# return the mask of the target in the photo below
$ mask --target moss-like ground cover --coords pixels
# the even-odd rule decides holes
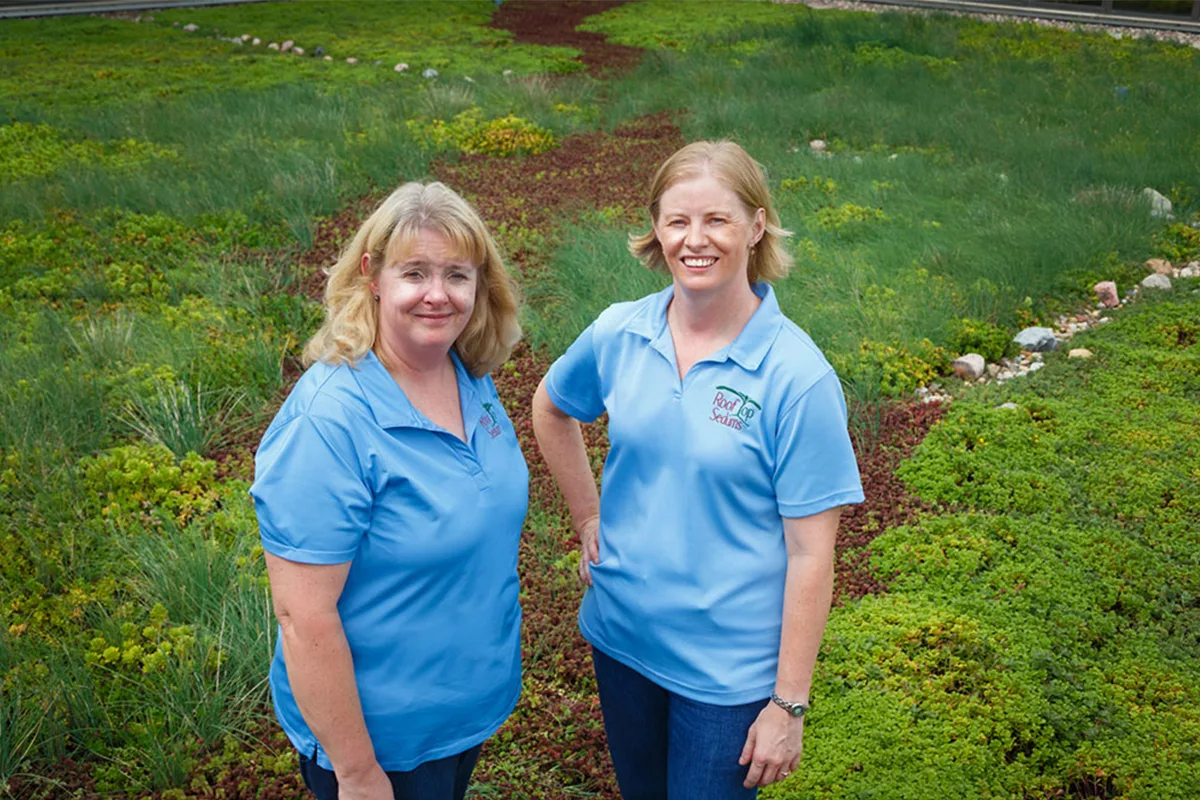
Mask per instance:
[[[319,320],[319,272],[379,196],[401,180],[438,177],[469,195],[485,213],[527,292],[526,345],[495,376],[533,467],[533,502],[521,549],[527,691],[511,721],[486,748],[473,797],[616,797],[586,650],[575,629],[574,537],[529,433],[528,400],[548,362],[603,306],[661,285],[624,253],[624,235],[639,225],[640,192],[657,162],[689,137],[734,135],[765,163],[798,259],[797,272],[777,287],[786,311],[814,334],[845,376],[869,503],[848,513],[838,552],[837,600],[819,668],[804,767],[771,798],[1080,797],[1187,798],[1200,781],[1198,454],[1200,304],[1193,280],[1079,338],[1097,355],[1086,362],[1057,357],[1024,383],[975,390],[948,408],[881,401],[938,375],[963,348],[998,356],[1016,326],[1082,301],[1097,278],[1140,279],[1148,254],[1181,262],[1200,257],[1193,217],[1200,199],[1196,51],[1136,41],[933,17],[846,14],[764,3],[635,3],[590,17],[582,5],[362,3],[308,2],[161,12],[152,20],[82,17],[5,23],[0,39],[0,473],[0,787],[21,798],[119,796],[266,798],[298,796],[295,760],[270,718],[263,678],[275,630],[247,488],[253,444],[298,372],[298,349]],[[1138,193],[1151,184],[1176,202],[1176,223],[1151,218]],[[641,67],[624,76],[582,70],[629,63],[621,45],[650,48]],[[602,425],[586,431],[596,466],[606,452]],[[265,49],[288,38],[306,50],[302,56]],[[243,33],[263,39],[262,47],[226,41]],[[828,141],[828,157],[808,148],[813,137]]]

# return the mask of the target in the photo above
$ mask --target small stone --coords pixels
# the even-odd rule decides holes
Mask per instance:
[[[1118,291],[1117,287],[1114,281],[1100,281],[1092,287],[1102,305],[1109,308],[1118,306],[1120,303]]]
[[[1009,401],[1011,402],[1006,402],[996,407],[997,409],[1012,410],[1019,410],[1020,406],[1016,403]]]
[[[1001,370],[1001,368],[999,364],[992,363],[987,365],[987,372],[990,377],[994,378],[998,376]]]
[[[970,381],[977,379],[983,375],[986,369],[986,361],[981,355],[974,353],[969,353],[953,361],[951,365],[956,376],[964,380]]]
[[[1034,372],[1046,366],[1044,362],[1034,362],[1028,367],[1028,372]]]
[[[513,74],[513,70],[511,69],[506,69],[502,71],[502,76],[509,76]]]
[[[436,69],[432,68],[427,68],[422,72],[422,76],[428,79],[431,79],[437,77],[439,73]]]
[[[1141,281],[1141,286],[1149,289],[1170,290],[1172,286],[1170,278],[1165,275],[1155,273],[1148,276]]]
[[[1173,265],[1167,260],[1159,258],[1152,258],[1143,263],[1145,267],[1160,275],[1169,275],[1173,274]]]
[[[810,149],[817,152],[823,152],[827,150],[827,144],[824,140],[818,139],[814,139],[809,142]]]
[[[319,45],[315,47],[313,52],[314,56],[321,57],[325,55],[325,51],[323,46]]]
[[[183,30],[190,32],[194,32],[199,29],[198,25],[189,23],[189,24],[183,26]]]
[[[895,153],[894,153],[890,155],[889,154],[888,160],[895,160],[899,158],[899,154]]]
[[[403,72],[409,69],[409,65],[403,62],[399,62],[394,67],[394,71],[399,72]]]
[[[345,63],[353,65],[359,63],[359,59],[355,57],[348,57],[345,59]]]
[[[852,160],[856,164],[861,164],[863,163],[863,159],[859,156],[855,155]]]
[[[1200,277],[1200,261],[1194,261],[1179,270],[1178,276],[1182,278],[1191,278]]]
[[[1073,348],[1068,353],[1068,358],[1091,358],[1093,354],[1091,351],[1085,348]]]
[[[252,38],[250,34],[243,34],[240,38],[243,42],[248,41]]]
[[[1045,327],[1034,326],[1022,330],[1013,339],[1024,351],[1037,352],[1055,350],[1059,346],[1053,330]]]
[[[270,43],[266,46],[270,49],[275,50],[279,50],[281,46],[277,43],[273,42]]]
[[[306,51],[300,47],[293,47],[292,52],[297,55],[303,55]]]
[[[259,46],[262,44],[262,40],[260,38],[256,37],[254,38],[253,38],[251,42],[252,46]]]
[[[1170,200],[1152,188],[1148,187],[1143,189],[1142,196],[1151,205],[1151,216],[1158,218],[1173,218],[1172,211],[1174,209]]]
[[[294,40],[287,40],[282,43],[279,50],[283,53],[289,52],[292,48],[294,44]]]
[[[334,61],[333,60],[332,56],[328,55],[323,56],[324,61],[330,62]]]

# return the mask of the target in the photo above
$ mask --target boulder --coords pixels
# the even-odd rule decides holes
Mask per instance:
[[[1160,275],[1169,275],[1173,274],[1173,265],[1167,260],[1159,258],[1152,258],[1144,262],[1144,266],[1148,269]]]
[[[1014,337],[1013,341],[1017,343],[1022,350],[1033,352],[1051,351],[1057,349],[1059,342],[1050,328],[1034,326],[1025,328]]]
[[[1152,188],[1147,187],[1143,189],[1142,196],[1150,205],[1151,209],[1151,216],[1161,218],[1173,218],[1172,211],[1173,207],[1170,200]]]
[[[955,375],[964,380],[975,380],[981,377],[985,372],[987,366],[985,360],[981,355],[973,353],[969,353],[959,358],[954,360],[951,365],[954,371]]]
[[[1148,276],[1141,281],[1141,285],[1147,289],[1170,290],[1172,286],[1170,278],[1165,275],[1155,273]]]
[[[1112,308],[1118,306],[1120,302],[1117,286],[1114,281],[1100,281],[1092,287],[1097,296],[1100,303],[1106,307]]]

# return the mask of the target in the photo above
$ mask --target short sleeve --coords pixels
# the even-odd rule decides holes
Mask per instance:
[[[583,422],[592,422],[605,411],[598,363],[594,347],[595,323],[589,326],[551,367],[546,376],[547,393],[555,406],[565,413]]]
[[[346,429],[330,421],[299,414],[265,438],[256,456],[256,479],[250,490],[254,502],[264,550],[290,561],[313,564],[341,564],[352,560],[369,525],[372,505],[372,492],[361,477],[352,437]]]
[[[864,497],[856,460],[848,431],[846,405],[836,372],[829,370],[800,397],[782,416],[777,425],[776,463],[773,479],[779,512],[782,517],[805,517],[842,505],[864,502]]]

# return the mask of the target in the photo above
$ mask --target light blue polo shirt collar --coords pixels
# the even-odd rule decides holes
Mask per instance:
[[[704,360],[720,362],[731,359],[743,368],[750,371],[756,370],[766,356],[777,337],[783,323],[783,318],[772,285],[759,281],[750,287],[762,301],[743,329],[731,344]],[[627,330],[648,340],[653,347],[671,362],[675,364],[674,349],[667,323],[667,309],[674,295],[673,283],[657,294],[653,303],[647,304],[627,325]]]
[[[382,428],[414,427],[427,430],[442,431],[415,408],[373,350],[369,350],[355,365],[359,385],[375,419]],[[477,388],[456,352],[452,348],[450,352],[454,364],[459,391],[464,426],[470,438],[484,410]]]

